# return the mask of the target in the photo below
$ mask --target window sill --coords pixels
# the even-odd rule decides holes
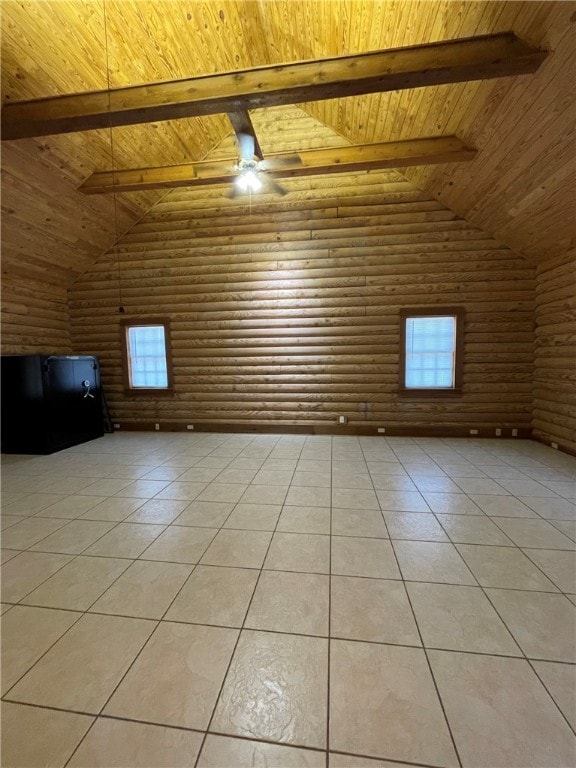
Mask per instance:
[[[174,396],[174,388],[124,388],[124,395],[128,396],[145,397],[157,397]]]
[[[420,399],[436,399],[457,398],[463,395],[462,389],[458,388],[451,389],[398,389],[398,395],[403,398]]]

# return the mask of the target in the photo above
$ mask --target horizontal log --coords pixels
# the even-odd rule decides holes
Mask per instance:
[[[264,269],[281,270],[341,269],[352,268],[365,274],[382,274],[402,270],[419,273],[425,267],[431,271],[441,271],[454,266],[454,261],[458,261],[459,270],[476,272],[496,269],[521,275],[525,279],[532,278],[532,270],[505,259],[501,250],[464,250],[461,244],[433,245],[423,246],[418,244],[370,249],[359,249],[355,254],[349,249],[331,249],[319,247],[300,252],[286,252],[279,259],[273,254],[256,252],[240,255],[229,251],[210,253],[185,249],[126,253],[121,256],[119,267],[123,275],[131,271],[146,276],[146,271],[161,270],[190,270],[197,275],[209,273],[257,272]],[[91,281],[118,273],[118,260],[103,259],[86,272]]]
[[[289,303],[272,299],[257,301],[253,299],[239,302],[234,300],[204,303],[193,306],[185,299],[179,303],[158,301],[157,297],[152,304],[148,298],[133,298],[128,302],[124,301],[126,314],[145,316],[150,314],[150,307],[153,306],[155,315],[168,315],[183,310],[196,312],[201,319],[215,319],[234,313],[254,315],[258,312],[262,317],[297,316],[308,313],[316,313],[328,307],[328,314],[358,314],[358,300],[354,297],[348,298],[331,298],[329,302],[321,298],[292,299]],[[478,312],[499,313],[508,311],[528,318],[532,305],[529,297],[523,300],[513,299],[509,302],[503,295],[500,301],[487,300],[483,297],[460,296],[452,294],[442,295],[431,299],[428,294],[419,294],[393,303],[396,308],[412,305],[427,305],[431,307],[458,303],[473,304]],[[94,298],[81,301],[75,299],[71,304],[71,313],[74,318],[84,318],[86,310],[95,312],[100,316],[106,313],[117,316],[118,312],[118,297],[113,295],[107,298]],[[368,317],[374,317],[390,314],[390,304],[382,304],[381,297],[371,297],[365,303],[364,311]]]
[[[129,277],[121,276],[122,290],[141,289],[144,293],[147,288],[159,293],[166,287],[171,288],[174,294],[206,292],[220,289],[224,295],[247,290],[258,291],[296,289],[320,287],[330,288],[334,287],[363,286],[379,289],[383,286],[392,286],[405,284],[408,278],[415,287],[422,283],[446,285],[446,272],[436,271],[440,265],[435,265],[424,274],[419,266],[368,268],[359,271],[356,267],[292,270],[269,269],[266,264],[262,269],[253,268],[250,272],[236,272],[231,269],[215,272],[208,271],[202,272],[189,268],[164,267],[157,270],[132,270]],[[490,277],[490,282],[498,281],[498,289],[503,292],[511,288],[518,290],[530,290],[533,286],[532,279],[524,279],[515,272],[507,272],[494,269]],[[456,283],[481,290],[487,287],[489,282],[485,270],[457,271],[451,270],[450,275],[452,286]],[[98,275],[96,279],[92,279],[90,288],[95,296],[101,291],[109,291],[111,285],[117,284],[118,274],[112,271]]]
[[[222,197],[219,191],[208,188],[201,190],[203,196],[192,201],[188,198],[194,195],[180,193],[176,189],[168,196],[163,197],[151,210],[149,214],[151,222],[159,221],[189,219],[193,207],[194,217],[205,218],[227,215],[234,217],[243,217],[252,212],[256,215],[264,213],[273,214],[294,211],[311,211],[335,205],[344,205],[353,210],[354,206],[389,205],[398,205],[416,203],[431,203],[429,196],[421,190],[400,181],[388,182],[382,179],[382,173],[361,176],[363,180],[361,189],[357,185],[334,197],[334,191],[326,190],[323,196],[321,190],[316,189],[317,196],[313,197],[309,194],[304,197],[294,189],[295,184],[291,184],[291,195],[287,198],[277,198],[266,200],[252,200],[252,205]],[[352,175],[344,180],[353,182],[355,177]],[[378,185],[373,183],[378,177]],[[332,179],[332,181],[342,181],[342,179]],[[219,193],[213,196],[208,193]]]
[[[353,201],[353,204],[342,205],[339,200],[328,201],[324,200],[286,201],[285,197],[264,205],[253,201],[251,206],[237,204],[232,207],[194,208],[184,202],[178,206],[159,203],[150,210],[145,219],[134,227],[133,231],[148,230],[152,231],[167,224],[176,228],[198,223],[199,227],[205,221],[241,221],[248,216],[254,221],[263,221],[273,216],[276,221],[290,221],[302,216],[307,220],[332,216],[338,217],[391,215],[401,213],[437,211],[444,207],[417,190],[392,194],[383,189],[379,196],[366,196]]]
[[[303,216],[278,218],[274,213],[258,217],[248,214],[239,222],[224,218],[205,220],[180,222],[174,227],[168,222],[152,226],[145,225],[135,227],[122,238],[124,243],[151,243],[157,241],[163,241],[175,244],[181,240],[196,238],[232,235],[239,240],[250,241],[251,234],[260,234],[266,232],[277,233],[280,222],[284,232],[306,229],[314,230],[347,229],[354,231],[361,227],[390,226],[400,224],[417,224],[464,220],[452,211],[445,210],[394,212],[377,215],[371,215],[342,217],[337,215],[337,209],[317,212],[325,214],[316,216]]]
[[[169,248],[171,258],[183,256],[206,256],[212,254],[215,258],[224,255],[233,255],[238,262],[262,259],[264,254],[280,254],[280,258],[288,256],[292,259],[309,257],[329,250],[333,257],[345,256],[404,253],[432,253],[469,251],[496,252],[501,250],[491,238],[481,236],[475,229],[465,234],[461,231],[446,233],[442,239],[430,233],[416,234],[405,234],[354,244],[353,238],[321,241],[312,241],[305,239],[282,242],[264,238],[256,242],[236,243],[232,240],[211,244],[210,240],[196,241],[193,247],[182,246],[172,243]],[[136,246],[126,247],[121,242],[118,250],[121,262],[124,253],[129,253],[131,258],[147,258],[153,256],[166,257],[167,247],[145,248]],[[116,250],[113,252],[102,257],[110,262],[119,260]],[[526,268],[526,263],[518,259],[518,266]]]
[[[390,404],[390,393],[397,394],[397,385],[391,383],[387,386],[371,390],[365,389],[358,392],[347,390],[342,386],[338,389],[327,388],[317,392],[306,388],[279,389],[271,386],[255,390],[247,386],[245,390],[229,388],[209,391],[204,389],[180,395],[177,399],[177,408],[185,405],[212,408],[219,402],[224,407],[239,407],[239,403],[253,403],[257,399],[263,407],[270,407],[288,403],[299,408],[322,403],[350,408],[352,402],[354,409],[364,408],[365,404]],[[527,391],[518,397],[513,393],[493,393],[468,398],[466,407],[473,407],[483,404],[486,408],[506,403],[518,406],[532,403],[531,393]],[[173,411],[173,404],[165,404],[165,408]],[[110,387],[109,392],[115,391]]]
[[[375,337],[383,343],[398,340],[399,326],[397,320],[390,318],[389,325],[383,325],[379,322],[369,326],[355,324],[340,326],[316,326],[306,327],[296,326],[290,327],[274,326],[272,321],[269,327],[246,328],[241,326],[236,328],[226,326],[219,329],[202,329],[190,324],[183,325],[172,317],[171,334],[173,341],[179,340],[181,346],[196,345],[213,340],[218,343],[243,344],[257,343],[271,338],[271,330],[273,326],[276,340],[283,339],[285,343],[298,343],[302,339],[317,342],[322,339],[327,341],[334,338],[346,340],[350,343],[356,338],[364,340]],[[499,339],[489,331],[478,335],[465,330],[466,345],[470,346],[482,343],[491,345],[509,342],[510,334],[514,334],[515,344],[525,344],[531,347],[533,339],[528,332],[524,333],[511,329]],[[118,345],[118,324],[112,321],[108,326],[90,327],[82,332],[83,343],[94,343]],[[92,320],[87,314],[86,321]]]
[[[510,413],[510,407],[505,405],[490,411],[471,409],[467,412],[459,412],[449,407],[436,407],[432,413],[429,404],[420,411],[415,411],[411,414],[403,413],[401,419],[393,411],[373,413],[366,419],[356,411],[338,412],[334,409],[319,410],[289,409],[229,409],[184,409],[173,414],[170,418],[192,421],[217,421],[224,423],[238,420],[254,424],[267,421],[274,422],[278,430],[278,423],[296,423],[322,421],[337,424],[338,416],[343,414],[351,421],[397,425],[401,426],[409,424],[428,426],[440,419],[445,426],[456,425],[470,425],[472,418],[478,423],[499,426],[504,423],[530,425],[530,415],[521,411]],[[162,412],[162,401],[139,399],[139,415],[136,420],[149,418],[153,421],[158,421],[158,414]],[[119,410],[114,413],[114,418],[122,419],[131,417]]]
[[[177,249],[202,247],[210,243],[211,247],[233,243],[235,247],[235,252],[241,254],[243,248],[249,249],[253,243],[283,242],[306,243],[308,247],[315,248],[314,241],[335,241],[339,238],[346,239],[366,237],[371,238],[401,236],[416,237],[424,235],[433,241],[440,237],[448,239],[477,239],[479,232],[470,230],[470,225],[463,220],[454,220],[454,215],[449,215],[450,220],[441,222],[415,221],[405,224],[390,224],[368,225],[353,227],[348,227],[345,223],[334,220],[329,228],[318,230],[300,223],[298,227],[294,229],[287,227],[281,231],[272,223],[266,227],[257,227],[255,231],[246,236],[235,232],[233,228],[225,228],[224,232],[207,229],[197,233],[184,232],[182,238],[168,233],[163,233],[157,238],[151,235],[146,236],[128,235],[123,239],[120,253],[136,250],[148,251],[153,250],[167,251],[173,248]]]

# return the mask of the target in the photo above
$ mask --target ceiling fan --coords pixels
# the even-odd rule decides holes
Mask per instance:
[[[228,196],[233,198],[242,193],[251,193],[263,190],[272,192],[282,196],[287,195],[287,190],[275,181],[267,172],[272,169],[274,164],[265,160],[249,115],[247,111],[227,113],[236,136],[239,149],[239,158],[234,170],[237,174]],[[298,155],[285,155],[282,159],[282,166],[302,164]]]

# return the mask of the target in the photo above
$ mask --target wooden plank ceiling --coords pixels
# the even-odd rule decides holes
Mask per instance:
[[[503,242],[533,259],[564,253],[574,241],[573,215],[576,145],[574,125],[576,2],[437,2],[357,0],[237,0],[233,2],[162,0],[4,0],[2,7],[2,88],[5,102],[179,78],[511,30],[527,42],[554,51],[535,75],[491,81],[445,85],[298,105],[343,138],[340,144],[403,140],[420,136],[455,134],[480,151],[474,162],[403,169],[407,178]],[[3,273],[56,284],[69,284],[157,201],[165,193],[158,191],[119,194],[116,219],[112,198],[80,195],[75,188],[94,171],[200,161],[231,133],[226,115],[213,115],[112,129],[113,143],[108,129],[3,143]],[[297,119],[290,127],[290,119],[301,111],[290,107],[254,115],[265,152],[323,148]],[[266,119],[281,120],[288,142],[270,148],[265,139]]]

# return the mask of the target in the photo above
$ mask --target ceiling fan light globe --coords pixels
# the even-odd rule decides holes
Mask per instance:
[[[254,172],[250,170],[248,170],[239,175],[236,181],[236,185],[244,192],[250,191],[257,192],[262,188],[262,183]]]

